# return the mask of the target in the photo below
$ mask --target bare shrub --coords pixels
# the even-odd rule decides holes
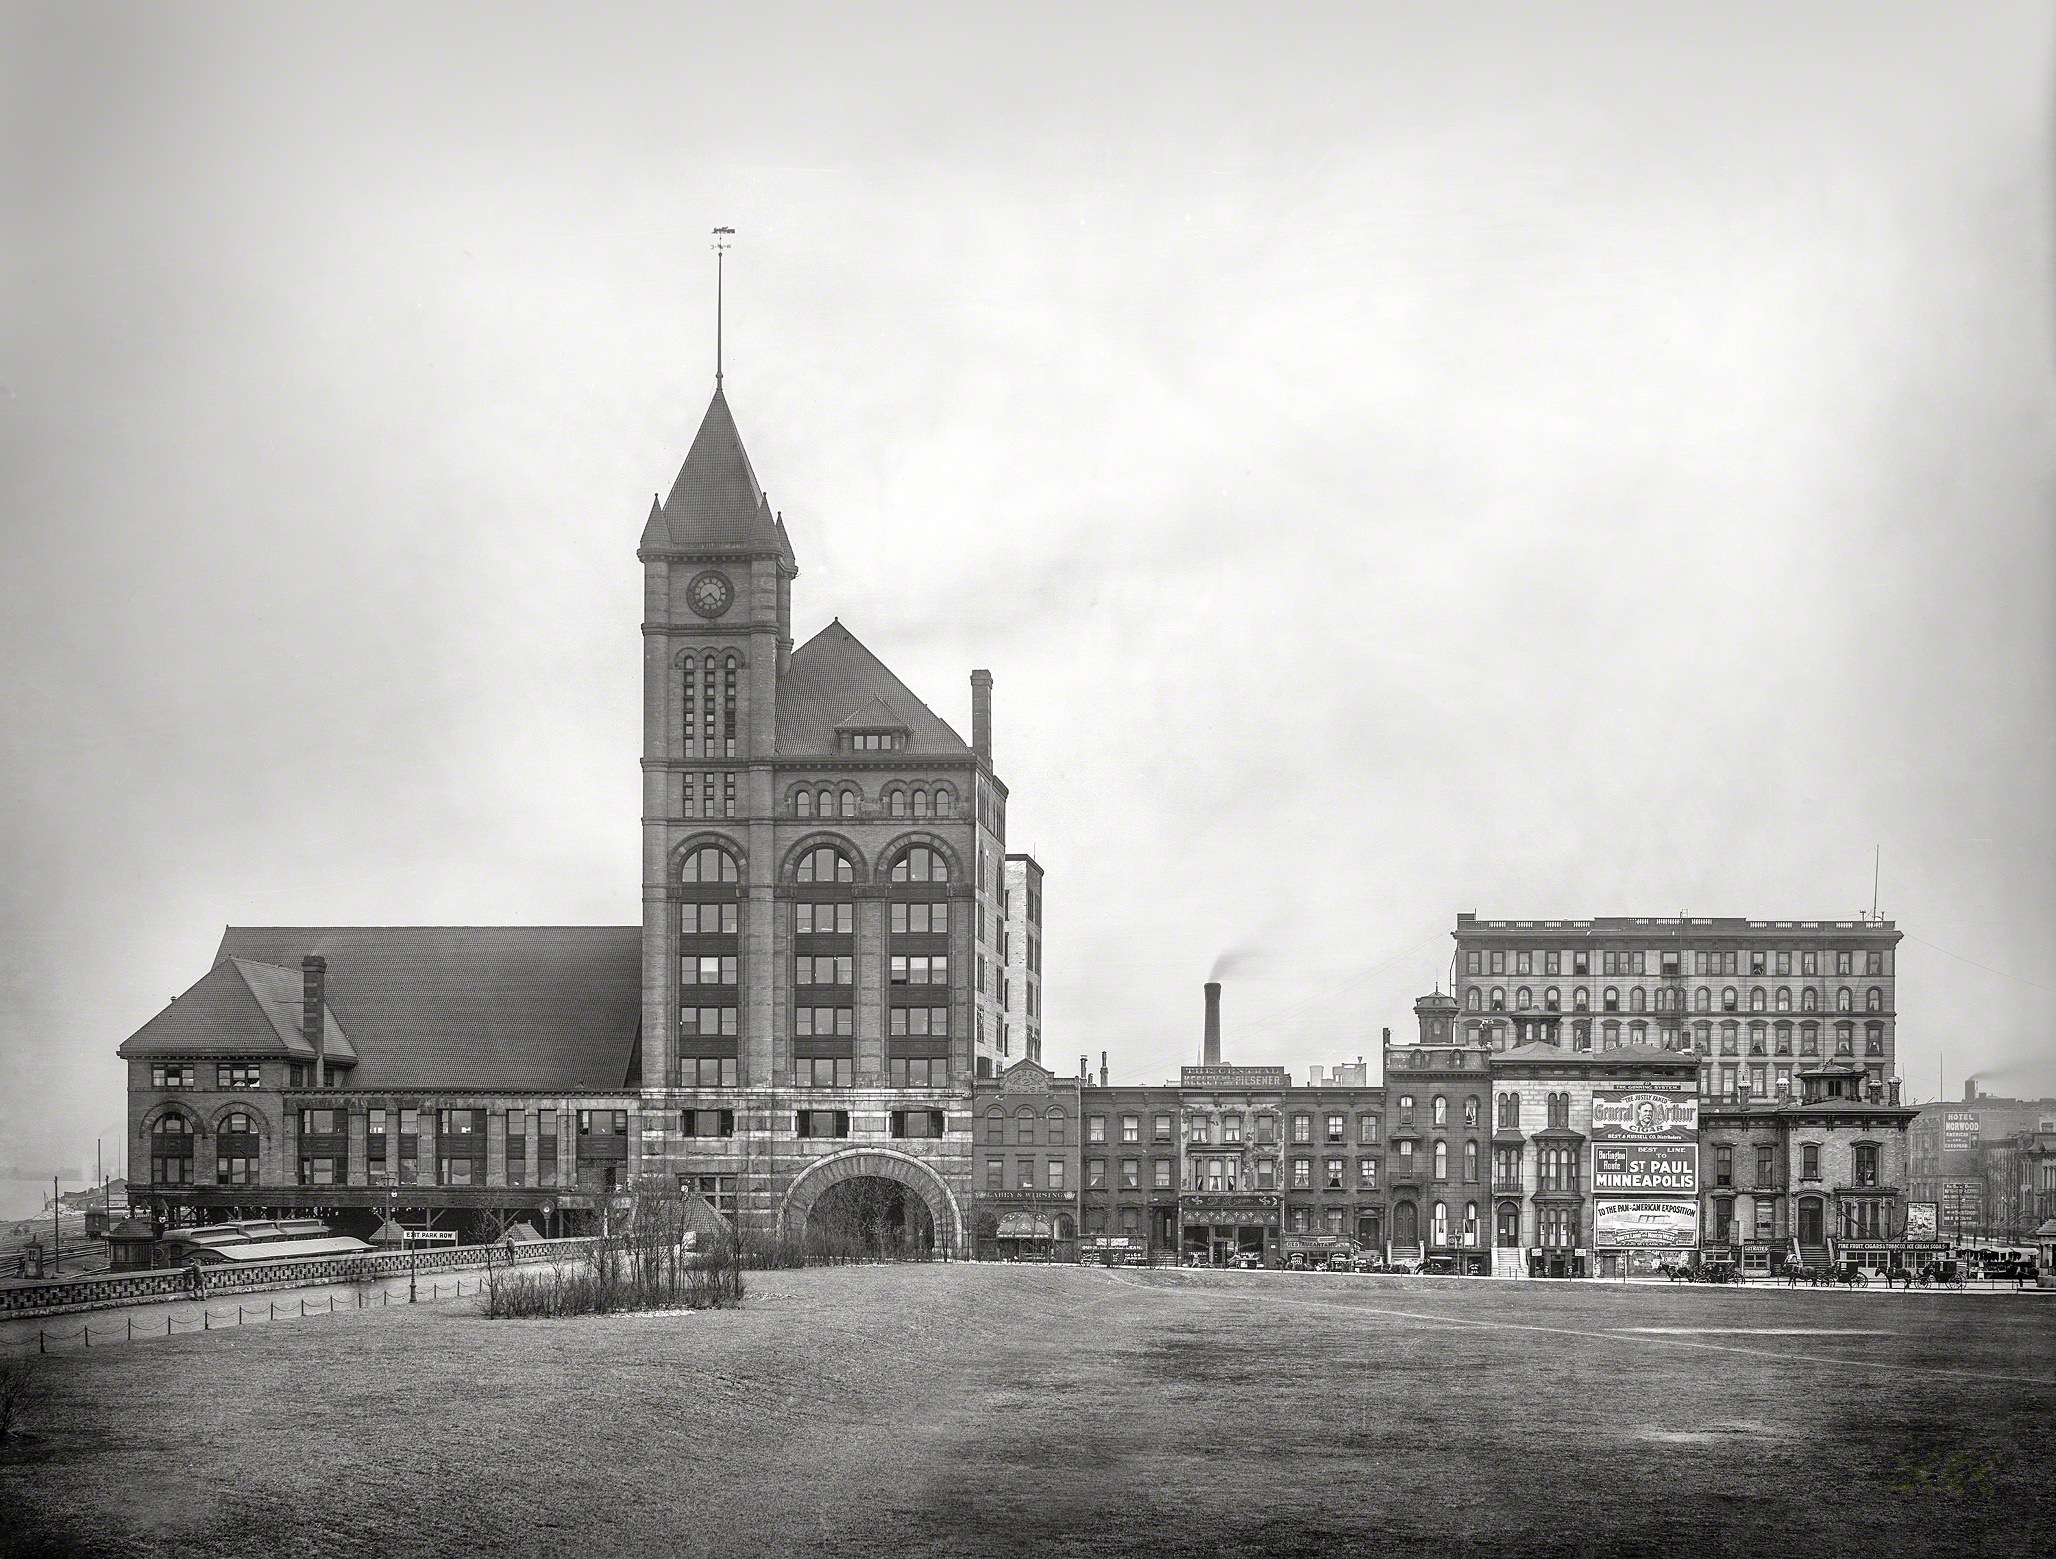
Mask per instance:
[[[731,1237],[717,1238],[702,1248],[689,1240],[688,1208],[679,1193],[636,1193],[619,1226],[594,1239],[586,1261],[539,1271],[503,1271],[489,1275],[482,1298],[485,1314],[497,1317],[545,1317],[675,1308],[726,1308],[740,1304],[744,1293],[740,1245]]]
[[[10,1357],[0,1360],[0,1441],[12,1434],[16,1420],[27,1400],[32,1368],[27,1357]]]

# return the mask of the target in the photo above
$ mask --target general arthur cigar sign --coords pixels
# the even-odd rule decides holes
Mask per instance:
[[[1674,1192],[1691,1193],[1696,1191],[1697,1149],[1689,1144],[1594,1144],[1593,1148],[1593,1187],[1597,1192]]]
[[[1592,1107],[1592,1136],[1594,1141],[1669,1142],[1692,1142],[1697,1135],[1697,1095],[1637,1090],[1628,1092],[1594,1093]]]

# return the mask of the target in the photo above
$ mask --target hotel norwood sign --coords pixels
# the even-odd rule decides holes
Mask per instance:
[[[1592,1104],[1592,1137],[1593,1141],[1690,1142],[1696,1139],[1698,1124],[1698,1101],[1695,1094],[1638,1090],[1594,1093]]]

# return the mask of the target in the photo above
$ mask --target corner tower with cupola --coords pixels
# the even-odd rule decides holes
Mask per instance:
[[[967,743],[837,620],[794,648],[791,587],[798,568],[783,522],[759,486],[722,389],[717,388],[669,496],[653,503],[638,554],[645,570],[642,1119],[636,1174],[645,1186],[686,1188],[747,1230],[838,1237],[894,1204],[911,1240],[961,1241],[969,1165],[968,1103],[971,1081],[1006,1064],[1013,1046],[1004,1001],[1006,791],[991,769],[991,674],[970,674],[972,742]]]

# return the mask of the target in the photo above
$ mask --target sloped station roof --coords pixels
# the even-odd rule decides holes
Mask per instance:
[[[641,927],[230,927],[225,930],[213,970],[122,1044],[122,1056],[192,1053],[314,1054],[298,1033],[303,955],[325,958],[330,1049],[358,1061],[347,1077],[350,1087],[505,1090],[614,1090],[637,1083],[641,995]]]
[[[778,690],[777,743],[780,758],[836,755],[838,730],[905,728],[904,756],[968,758],[971,750],[963,740],[837,619],[795,650]]]

